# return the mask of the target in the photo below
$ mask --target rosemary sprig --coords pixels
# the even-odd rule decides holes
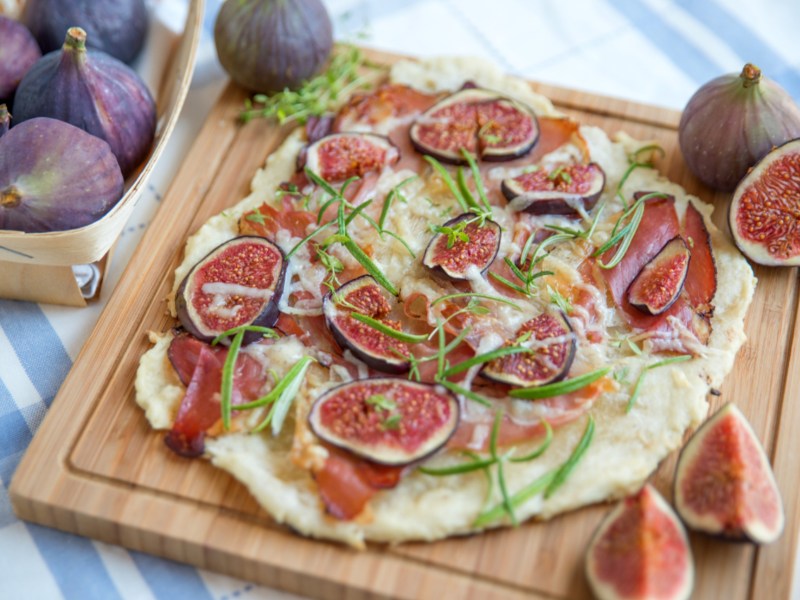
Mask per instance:
[[[311,364],[316,361],[312,357],[304,356],[294,364],[282,379],[278,381],[270,393],[251,404],[265,405],[271,403],[272,405],[267,416],[259,425],[254,428],[252,432],[261,432],[270,424],[273,437],[279,434],[286,416],[293,401],[303,382],[306,372]],[[246,407],[246,405],[240,405],[237,409]]]
[[[547,498],[554,493],[566,480],[587,450],[592,440],[595,426],[593,418],[589,415],[587,424],[581,438],[569,457],[561,466],[556,469],[546,472],[531,483],[511,496],[509,503],[513,509],[518,508],[528,500],[543,492]],[[472,524],[476,527],[483,527],[504,516],[507,512],[505,504],[501,504],[480,514]]]
[[[626,413],[630,412],[634,405],[638,396],[641,385],[647,373],[651,370],[668,365],[687,361],[693,358],[691,355],[680,355],[678,356],[670,357],[644,367],[641,371],[636,381],[625,410]]]
[[[611,371],[611,367],[607,367],[589,372],[573,378],[536,387],[524,388],[518,388],[510,390],[509,395],[514,398],[529,399],[538,399],[552,397],[573,392],[583,388],[597,380],[605,376]]]
[[[369,66],[360,49],[354,46],[344,45],[337,47],[326,70],[319,75],[306,81],[296,90],[285,89],[272,95],[256,94],[252,100],[246,100],[244,109],[240,114],[240,119],[245,123],[255,118],[275,118],[281,124],[292,122],[305,123],[310,116],[320,116],[335,109],[339,101],[356,89],[366,87],[368,80],[359,74],[361,68]]]
[[[533,350],[522,346],[504,346],[495,350],[483,354],[477,355],[467,360],[461,362],[443,371],[442,377],[448,377],[465,371],[474,366],[482,364],[509,355],[521,353],[529,353]],[[513,396],[516,390],[513,390],[509,393]]]
[[[510,306],[517,310],[522,310],[519,305],[518,305],[509,299],[504,297],[478,293],[468,292],[456,293],[441,296],[432,301],[430,305],[432,307],[439,303],[454,299],[463,298],[470,298],[487,300],[505,304]]]
[[[230,426],[234,371],[236,362],[245,332],[240,330],[235,333],[229,348],[223,367],[221,378],[221,392],[220,396],[221,412],[222,421],[224,430],[228,430]]]
[[[408,343],[420,343],[429,340],[429,334],[413,334],[392,328],[384,323],[367,315],[357,312],[352,312],[350,316],[376,330],[377,331],[400,341]]]
[[[241,325],[228,330],[218,335],[212,340],[211,345],[216,345],[224,339],[235,335],[240,332],[244,333],[249,332],[255,332],[262,333],[264,338],[278,339],[280,336],[274,329],[266,327],[251,325]]]
[[[630,246],[637,232],[644,213],[646,201],[655,198],[668,197],[663,193],[657,191],[641,195],[632,206],[625,210],[615,224],[610,239],[593,253],[592,257],[599,257],[615,245],[619,244],[614,255],[608,263],[604,263],[600,260],[596,261],[599,267],[605,269],[611,269],[621,262]]]
[[[469,389],[468,389],[458,385],[445,379],[440,379],[438,383],[447,389],[456,394],[460,395],[481,405],[487,407],[492,407],[492,402]]]

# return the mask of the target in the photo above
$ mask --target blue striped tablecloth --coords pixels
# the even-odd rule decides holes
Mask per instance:
[[[510,72],[537,80],[679,109],[702,83],[720,74],[739,71],[745,62],[753,62],[800,101],[800,1],[780,0],[596,0],[327,0],[339,39],[355,40],[386,50],[418,55],[467,54],[488,57]],[[204,118],[224,85],[224,75],[216,62],[210,31],[221,0],[209,0],[195,79],[176,132],[120,240],[99,303],[79,309],[0,300],[0,598],[160,599],[294,598],[286,594],[194,568],[17,520],[12,511],[5,491],[18,464],[143,233]],[[182,24],[182,0],[150,0],[161,20]]]

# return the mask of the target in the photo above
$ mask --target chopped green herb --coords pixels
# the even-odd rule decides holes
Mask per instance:
[[[245,218],[248,221],[263,225],[266,219],[266,215],[258,211],[256,211],[247,215]]]
[[[245,102],[245,108],[240,114],[240,118],[244,123],[256,118],[275,118],[282,124],[289,122],[305,123],[310,116],[320,116],[335,109],[340,101],[345,98],[354,90],[368,86],[368,80],[360,75],[361,69],[369,66],[360,49],[349,45],[341,45],[336,48],[327,69],[317,76],[304,82],[298,90],[286,89],[270,96],[258,94]]]
[[[394,411],[397,407],[396,403],[382,394],[373,394],[365,400],[366,404],[373,406],[377,409],[383,411]]]
[[[457,293],[441,296],[431,302],[430,306],[432,307],[439,303],[454,299],[462,298],[483,299],[508,305],[517,310],[522,310],[516,303],[505,297],[469,292],[464,293]]]
[[[585,453],[592,441],[595,427],[594,418],[589,415],[586,427],[579,442],[566,462],[559,467],[554,476],[544,491],[544,495],[545,499],[549,498],[558,488],[562,486],[577,464]]]
[[[350,316],[376,330],[377,331],[400,341],[408,343],[420,343],[428,340],[429,334],[412,334],[397,330],[380,321],[369,316],[358,312],[353,312]]]
[[[286,374],[275,386],[271,392],[263,398],[265,404],[272,403],[271,409],[264,421],[255,428],[253,432],[259,432],[271,424],[271,429],[273,436],[277,436],[280,432],[291,405],[304,380],[308,368],[315,360],[308,356],[303,356]]]
[[[381,427],[385,430],[398,430],[402,422],[402,414],[398,413],[393,413],[386,418],[381,424]]]
[[[548,285],[547,288],[550,298],[551,302],[557,306],[560,310],[566,314],[572,313],[572,307],[569,301],[557,290]]]
[[[536,387],[512,389],[509,393],[510,397],[525,399],[538,399],[552,397],[573,392],[584,387],[605,376],[612,370],[609,366],[605,368],[598,369],[573,378],[564,380],[557,382]]]
[[[626,413],[630,412],[634,405],[638,396],[641,385],[647,372],[657,368],[673,364],[690,360],[694,357],[690,355],[680,355],[678,356],[670,357],[652,364],[645,366],[641,371],[636,381],[625,410]]]
[[[443,377],[448,377],[465,371],[474,366],[482,364],[508,355],[522,353],[529,353],[532,351],[528,348],[519,346],[504,346],[495,350],[483,354],[477,355],[467,360],[453,366],[443,372]],[[510,395],[514,395],[514,392],[520,390],[512,390]]]

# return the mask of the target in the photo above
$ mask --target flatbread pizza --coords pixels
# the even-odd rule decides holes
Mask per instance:
[[[251,195],[211,219],[188,239],[169,303],[176,325],[172,331],[151,332],[152,348],[142,356],[136,379],[136,398],[154,429],[166,430],[166,446],[182,455],[206,458],[241,481],[274,519],[300,533],[363,547],[367,541],[433,540],[550,516],[636,491],[707,413],[707,393],[721,384],[744,340],[743,321],[756,284],[750,267],[709,219],[713,208],[661,176],[653,165],[658,146],[576,123],[525,84],[478,60],[444,58],[394,64],[387,80],[347,98],[336,113],[292,132],[253,179]]]

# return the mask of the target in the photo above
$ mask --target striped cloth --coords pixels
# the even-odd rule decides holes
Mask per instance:
[[[738,71],[746,61],[755,63],[800,101],[800,1],[763,0],[757,4],[740,0],[491,0],[326,0],[336,26],[337,37],[393,51],[418,55],[467,54],[489,58],[510,72],[541,81],[680,109],[700,85],[719,74]],[[221,0],[206,0],[207,12],[195,78],[179,126],[119,242],[100,302],[82,310],[0,300],[0,598],[159,599],[289,598],[293,596],[215,574],[16,520],[5,492],[17,466],[153,214],[203,120],[224,85],[224,75],[215,60],[211,30]],[[181,24],[185,8],[181,0],[151,0],[157,17],[169,25]]]

